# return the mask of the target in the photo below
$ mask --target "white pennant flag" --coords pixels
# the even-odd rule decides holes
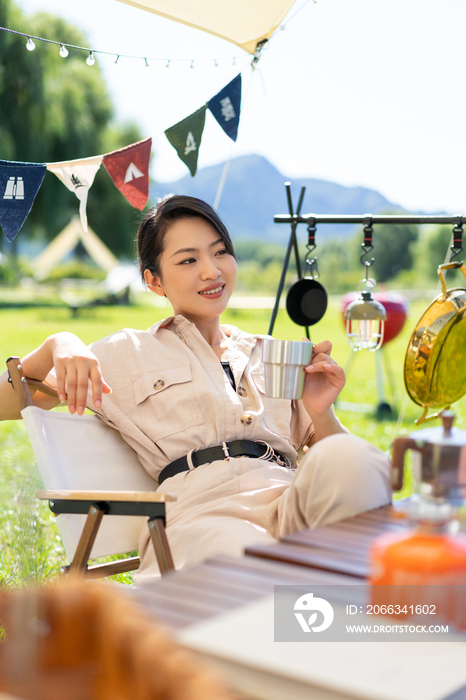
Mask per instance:
[[[47,164],[47,169],[55,174],[69,190],[74,192],[80,201],[80,216],[82,225],[84,230],[88,231],[86,209],[88,193],[93,183],[96,174],[103,160],[103,155],[89,158],[81,159],[65,162]]]

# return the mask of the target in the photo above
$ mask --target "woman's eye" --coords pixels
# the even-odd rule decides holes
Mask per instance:
[[[228,253],[228,252],[224,247],[216,252],[216,255],[224,255]]]
[[[188,259],[183,260],[178,264],[189,264],[195,262],[195,260],[194,258],[190,258]]]

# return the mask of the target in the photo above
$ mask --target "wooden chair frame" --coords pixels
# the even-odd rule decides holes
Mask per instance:
[[[175,569],[165,530],[165,503],[176,499],[172,495],[146,491],[86,491],[42,490],[35,493],[37,498],[48,500],[51,511],[55,514],[67,513],[78,514],[88,514],[71,565],[62,568],[62,572],[71,575],[85,575],[92,578],[97,578],[135,570],[139,567],[140,561],[139,556],[92,566],[88,564],[92,549],[104,515],[134,515],[147,517],[150,537],[162,576]],[[10,357],[7,361],[9,381],[16,394],[21,410],[34,404],[31,393],[30,387],[38,390],[45,394],[58,398],[57,391],[38,380],[25,377],[18,357]]]

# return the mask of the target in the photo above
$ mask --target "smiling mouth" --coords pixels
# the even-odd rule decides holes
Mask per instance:
[[[225,285],[221,285],[213,289],[207,291],[203,291],[199,292],[199,294],[204,295],[211,295],[219,293],[223,289]]]

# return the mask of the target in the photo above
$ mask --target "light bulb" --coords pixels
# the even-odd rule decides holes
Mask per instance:
[[[29,37],[27,42],[26,47],[28,51],[33,51],[36,47],[35,43],[34,42],[31,37]]]
[[[91,66],[95,64],[95,59],[93,53],[93,51],[91,51],[90,50],[89,55],[86,60],[87,65]]]
[[[59,51],[59,55],[63,58],[66,58],[69,54],[69,52],[65,45],[62,44]]]
[[[384,322],[376,319],[372,320],[347,320],[347,336],[350,347],[355,351],[366,349],[373,353],[380,348],[383,341]]]

